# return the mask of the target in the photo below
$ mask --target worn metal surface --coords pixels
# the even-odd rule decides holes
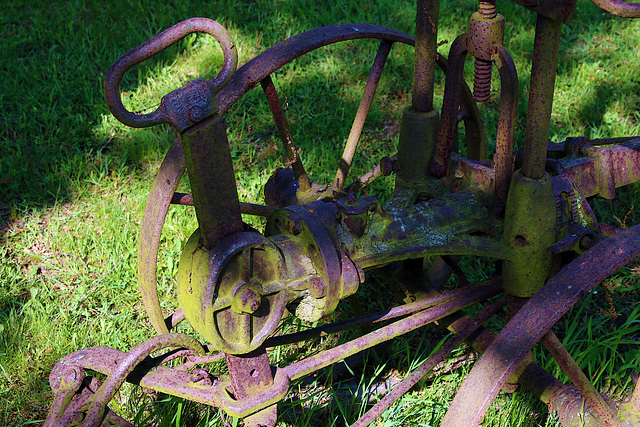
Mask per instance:
[[[437,55],[437,40],[440,0],[417,0],[416,5],[416,30],[415,51],[413,85],[412,94],[412,106],[414,111],[420,113],[427,113],[433,111],[433,103],[436,59]]]
[[[591,386],[549,329],[581,296],[614,270],[640,255],[640,225],[607,238],[585,198],[595,195],[613,199],[616,188],[640,180],[640,138],[626,139],[608,147],[605,142],[571,138],[550,153],[547,146],[561,26],[574,13],[575,1],[513,0],[538,13],[522,169],[513,175],[513,154],[518,78],[512,59],[503,46],[504,20],[491,2],[481,2],[480,11],[472,15],[469,32],[454,40],[448,62],[436,52],[439,1],[417,0],[413,103],[403,117],[397,156],[383,158],[375,169],[345,188],[349,169],[385,62],[393,43],[415,44],[407,34],[370,24],[342,24],[320,28],[292,37],[254,58],[233,75],[236,63],[235,47],[227,32],[214,21],[198,17],[178,24],[120,58],[107,73],[105,89],[110,110],[124,123],[139,127],[169,122],[181,133],[162,165],[148,201],[142,225],[138,266],[143,300],[155,330],[162,334],[126,353],[101,347],[78,351],[66,357],[53,369],[50,381],[56,395],[46,425],[117,423],[127,425],[105,406],[125,380],[155,390],[222,408],[252,427],[275,426],[278,402],[285,397],[291,381],[437,320],[457,334],[357,423],[366,426],[502,306],[495,301],[474,320],[456,312],[507,291],[507,325],[495,339],[486,329],[474,333],[473,348],[485,352],[453,402],[442,425],[477,425],[499,389],[521,382],[569,421],[584,404],[608,426],[622,425],[640,417],[639,391],[615,414]],[[309,181],[270,74],[289,62],[312,50],[343,40],[379,38],[381,42],[332,187]],[[257,84],[262,85],[292,169],[276,170],[264,192],[268,206],[239,203],[223,117],[231,105]],[[158,110],[148,115],[132,115],[121,103],[118,86],[126,70],[194,31],[209,33],[219,41],[225,58],[221,73],[212,81],[196,80],[165,96]],[[408,285],[410,272],[423,276],[423,257],[440,257],[440,282],[454,271],[463,285],[459,290],[434,296],[431,290],[420,300],[381,312],[278,337],[272,337],[286,311],[312,323],[333,312],[341,300],[355,294],[367,271],[401,260]],[[165,320],[158,299],[155,276],[161,228],[170,203],[195,206],[199,226],[185,246],[178,273],[178,311]],[[385,321],[392,322],[353,340],[284,367],[271,367],[265,348]],[[479,113],[462,73],[467,52],[480,62],[475,95],[480,102],[489,96],[492,63],[500,71],[501,91],[495,157],[485,163],[484,133]],[[487,256],[503,263],[502,276],[471,286],[451,255]],[[580,391],[581,397],[532,363],[531,346],[542,339]],[[383,207],[375,197],[358,197],[358,193],[376,177],[397,172],[395,193]],[[433,105],[434,72],[437,64],[447,74],[441,120]],[[184,318],[211,343],[206,347],[188,336],[166,333]],[[269,217],[264,235],[244,225],[241,212]],[[598,0],[610,13],[637,15],[637,4]],[[456,154],[457,125],[464,120],[470,160]],[[210,363],[225,357],[230,377],[221,379],[211,372]],[[174,192],[186,166],[193,194]],[[566,255],[583,254],[563,270],[559,258]],[[85,376],[88,369],[107,375],[103,384]],[[185,358],[182,364],[169,368],[165,362]],[[156,351],[177,347],[160,356],[150,357]]]
[[[333,192],[337,194],[344,187],[356,150],[364,125],[367,116],[386,61],[393,43],[383,39],[379,48],[366,84],[365,89],[351,128],[333,184]]]
[[[623,0],[592,0],[593,3],[602,9],[614,15],[624,17],[635,18],[640,17],[640,3],[627,2]]]
[[[543,178],[545,171],[545,163],[550,126],[560,39],[562,23],[541,15],[537,15],[532,66],[529,92],[522,172],[523,176],[535,179]]]
[[[472,426],[479,425],[487,409],[520,361],[531,349],[572,306],[584,295],[612,273],[640,256],[640,225],[624,230],[600,243],[572,262],[555,276],[535,295],[522,308],[509,322],[486,351],[465,380],[442,422],[442,426]]]
[[[107,104],[112,114],[122,122],[133,127],[147,127],[164,123],[172,125],[181,131],[205,118],[217,110],[213,97],[229,80],[235,71],[237,64],[237,52],[234,44],[227,30],[215,21],[207,18],[190,18],[166,30],[120,57],[108,70],[105,77],[104,87]],[[132,113],[125,108],[121,100],[119,86],[123,76],[128,69],[160,52],[181,39],[192,33],[206,33],[214,37],[218,42],[223,52],[224,58],[222,69],[214,79],[209,81],[197,79],[163,97],[160,105],[154,112],[142,115]]]
[[[616,417],[614,408],[608,405],[570,355],[553,331],[549,331],[542,339],[542,343],[558,363],[587,403],[595,412],[606,427],[616,427],[620,425]]]

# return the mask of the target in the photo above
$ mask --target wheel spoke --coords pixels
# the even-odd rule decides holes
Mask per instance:
[[[352,162],[362,131],[367,116],[376,90],[378,85],[383,68],[391,48],[393,41],[387,40],[382,40],[368,78],[367,84],[352,126],[333,185],[334,193],[342,190]]]
[[[268,217],[277,209],[273,207],[259,204],[249,203],[243,202],[239,202],[240,210],[241,213],[244,214]],[[194,206],[194,203],[192,194],[175,192],[171,200],[171,204],[175,204],[187,206]]]
[[[266,96],[277,128],[284,145],[285,152],[288,160],[293,170],[300,189],[307,192],[311,187],[308,176],[300,159],[299,151],[296,147],[280,100],[270,75],[268,75],[261,81],[261,85]]]
[[[553,331],[549,331],[542,340],[543,345],[547,349],[587,402],[607,427],[618,426],[616,415],[607,404],[562,344]]]

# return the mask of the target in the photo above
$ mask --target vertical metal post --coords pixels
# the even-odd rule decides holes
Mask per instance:
[[[537,19],[534,46],[525,139],[522,173],[525,178],[539,179],[543,177],[545,165],[547,147],[549,135],[554,90],[562,23],[538,14]]]
[[[412,98],[412,106],[415,112],[430,112],[433,108],[433,99],[437,46],[437,27],[439,16],[439,0],[417,0],[416,29],[415,56],[414,74]]]
[[[244,227],[241,216],[234,172],[229,147],[224,119],[218,115],[214,115],[184,131],[181,136],[188,174],[193,195],[195,209],[202,237],[202,243],[206,249],[211,249],[223,238],[232,234],[243,231]]]

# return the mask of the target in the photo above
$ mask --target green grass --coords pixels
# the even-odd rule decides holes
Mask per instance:
[[[53,397],[46,379],[55,362],[67,353],[89,346],[108,346],[125,351],[153,335],[140,300],[135,273],[137,233],[154,174],[175,134],[169,128],[131,129],[119,124],[108,112],[102,95],[102,80],[109,65],[123,53],[171,25],[193,16],[213,17],[230,30],[238,48],[240,65],[284,38],[323,25],[346,22],[377,23],[413,34],[413,3],[382,0],[371,2],[328,2],[292,0],[244,2],[138,1],[101,3],[93,1],[10,1],[0,4],[0,237],[0,424],[14,426],[44,419]],[[559,142],[568,136],[606,137],[640,134],[640,21],[610,17],[587,1],[580,0],[574,21],[564,27],[550,138]],[[273,75],[285,104],[294,136],[312,178],[322,183],[332,180],[376,47],[374,42],[362,41],[332,46],[302,57]],[[591,294],[557,326],[557,332],[591,379],[617,397],[630,387],[629,374],[638,371],[639,283],[637,267],[621,273]],[[366,406],[352,391],[368,386],[373,376],[403,376],[410,365],[429,354],[430,347],[419,334],[412,334],[371,355],[354,376],[341,374],[327,388],[321,378],[296,384],[290,397],[281,404],[282,425],[342,425],[355,419]],[[263,94],[255,89],[229,111],[227,119],[240,197],[242,201],[260,202],[262,187],[274,169],[286,163]],[[194,78],[215,76],[222,57],[209,38],[192,36],[128,73],[123,83],[126,106],[135,111],[152,111],[163,94]],[[357,155],[356,171],[363,171],[396,149],[398,116],[410,102],[413,53],[408,47],[393,46]],[[466,365],[428,381],[405,397],[380,418],[380,425],[437,425],[470,366]],[[162,396],[153,401],[133,387],[125,387],[112,406],[142,422],[152,414],[157,425],[223,425],[218,410]],[[506,46],[514,57],[520,78],[520,99],[516,139],[519,144],[523,139],[535,16],[506,1],[498,6],[507,19]],[[163,295],[172,294],[181,248],[196,226],[193,211],[182,206],[170,209],[160,250],[159,279]],[[544,408],[525,393],[500,396],[485,421],[489,425],[554,425]],[[443,1],[440,28],[441,52],[446,54],[456,35],[466,30],[474,1]],[[639,223],[637,187],[622,191],[615,201],[595,201],[599,216],[612,225]],[[275,349],[273,357],[281,364],[335,343],[326,337],[302,348]],[[481,106],[490,143],[494,140],[500,93],[495,89],[489,102]],[[387,297],[369,289],[370,310]],[[539,350],[540,362],[553,372],[558,367]],[[444,77],[438,73],[436,105],[440,104]],[[390,180],[372,190],[389,194]],[[163,298],[166,310],[175,308],[174,298]],[[336,315],[348,316],[349,308],[341,305]],[[473,261],[468,268],[484,268]]]

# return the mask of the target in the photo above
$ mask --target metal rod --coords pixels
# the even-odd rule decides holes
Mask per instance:
[[[255,215],[259,216],[268,217],[278,209],[274,207],[257,204],[243,202],[239,202],[240,211],[242,214]],[[192,194],[175,192],[171,200],[171,204],[175,204],[187,206],[194,206],[194,203]]]
[[[392,41],[387,40],[383,40],[377,52],[364,92],[349,135],[344,150],[334,182],[333,187],[334,192],[340,191],[344,186],[364,125],[367,116],[387,58],[393,43]]]
[[[266,340],[264,344],[265,347],[270,347],[293,343],[314,338],[320,336],[340,332],[345,330],[352,329],[371,324],[393,319],[415,313],[415,312],[462,297],[469,294],[475,294],[488,292],[499,293],[501,289],[501,284],[498,280],[490,279],[451,292],[439,294],[381,312],[374,313],[343,321],[325,325],[318,327],[286,335],[272,337]]]
[[[485,322],[500,310],[504,305],[504,299],[500,299],[487,307],[480,314],[474,318],[464,317],[456,322],[462,327],[460,331],[437,351],[433,354],[401,382],[389,393],[355,423],[350,427],[363,427],[368,425],[376,419],[398,399],[406,393],[436,366],[443,359],[474,332]]]
[[[526,178],[540,179],[544,174],[546,156],[549,134],[555,82],[562,23],[538,14],[537,17],[529,95],[522,173]]]
[[[553,331],[549,331],[544,337],[542,341],[544,347],[548,350],[583,397],[595,412],[602,422],[608,427],[618,427],[619,423],[615,415],[599,393],[570,355]]]
[[[269,104],[277,128],[284,145],[285,152],[293,170],[301,191],[308,191],[311,187],[308,176],[301,161],[298,150],[293,139],[292,134],[277,92],[270,75],[268,75],[260,82]]]
[[[412,102],[413,109],[417,112],[430,112],[433,108],[433,99],[435,72],[437,49],[437,24],[439,17],[439,0],[417,0],[416,29],[415,56]]]
[[[244,230],[244,226],[240,213],[235,176],[226,131],[226,126],[223,118],[214,115],[200,123],[189,128],[181,134],[184,154],[191,187],[193,193],[194,205],[204,246],[209,250],[225,237]]]
[[[283,369],[289,379],[295,380],[346,358],[365,349],[370,348],[421,327],[431,322],[441,319],[470,305],[495,295],[494,291],[484,290],[484,292],[473,293],[424,310],[405,318],[392,323],[370,333],[306,359],[294,363]]]

